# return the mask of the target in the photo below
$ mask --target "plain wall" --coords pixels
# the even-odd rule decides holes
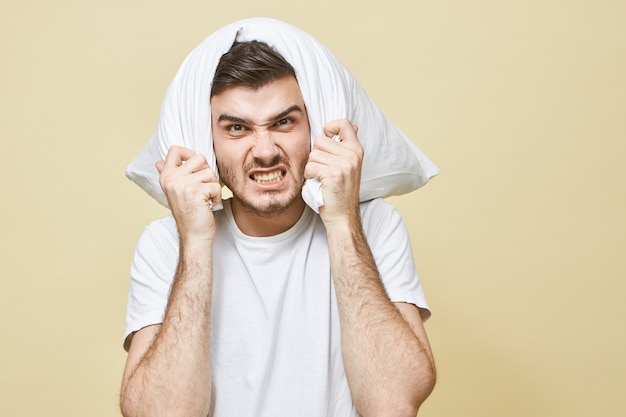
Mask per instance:
[[[423,407],[420,416],[540,417],[621,416],[626,408],[626,305],[626,24],[626,4],[622,1],[439,1],[389,0],[372,6],[357,0],[303,2],[243,0],[235,2],[191,1],[68,0],[64,1],[4,0],[0,5],[0,205],[0,416],[119,416],[117,400],[125,354],[122,345],[129,268],[136,241],[146,224],[167,212],[123,176],[125,167],[152,135],[165,89],[187,53],[217,28],[243,17],[268,16],[286,20],[313,34],[337,54],[384,111],[443,171],[436,179],[414,194],[389,199],[404,213],[422,280],[434,313],[427,326],[439,369],[438,386]]]

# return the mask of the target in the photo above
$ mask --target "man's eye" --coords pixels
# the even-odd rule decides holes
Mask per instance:
[[[229,126],[228,130],[235,133],[243,132],[245,129],[245,127],[243,125],[239,124],[234,124],[230,126]]]
[[[289,118],[284,118],[286,119],[281,119],[276,122],[276,125],[279,126],[286,126],[292,123],[292,120]]]

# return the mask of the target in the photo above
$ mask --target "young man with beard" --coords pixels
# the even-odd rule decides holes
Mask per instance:
[[[147,286],[157,288],[148,302],[131,295],[130,314],[150,304],[163,304],[164,318],[146,319],[130,331],[125,343],[129,353],[122,382],[121,405],[124,416],[344,416],[414,416],[436,382],[433,360],[420,312],[421,306],[399,295],[419,288],[407,233],[398,212],[382,200],[359,203],[359,191],[363,150],[358,138],[358,128],[348,120],[329,121],[311,149],[309,118],[294,69],[281,55],[262,42],[244,42],[235,44],[220,60],[212,85],[210,101],[213,144],[220,176],[219,182],[204,156],[182,147],[171,147],[164,161],[157,162],[160,181],[173,215],[149,226],[141,238],[133,266],[134,287]],[[306,205],[300,193],[307,178],[319,178],[325,203],[317,214]],[[234,193],[232,198],[223,202],[225,210],[211,211],[212,206],[220,203],[221,181]]]

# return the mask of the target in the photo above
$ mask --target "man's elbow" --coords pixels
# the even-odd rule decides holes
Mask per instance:
[[[434,373],[426,377],[410,389],[401,393],[397,393],[388,397],[389,401],[383,401],[371,402],[363,409],[359,410],[360,414],[364,417],[416,417],[420,408],[423,403],[429,396],[433,390],[436,382],[436,376]]]
[[[415,417],[417,414],[419,409],[425,400],[429,397],[433,390],[436,384],[436,373],[433,371],[431,375],[421,384],[414,401],[414,410],[412,410],[410,416]]]
[[[415,391],[415,397],[413,398],[414,410],[411,415],[414,417],[422,404],[431,394],[436,384],[437,377],[435,368],[433,364],[429,372],[425,375],[423,377],[417,385]]]
[[[156,401],[149,404],[140,404],[123,396],[120,399],[120,410],[123,417],[156,417],[160,416],[175,417],[206,417],[209,413],[209,405],[203,402],[199,402],[185,405],[181,404],[172,405],[160,404]]]
[[[122,394],[120,398],[120,410],[123,417],[142,417],[146,414],[148,407],[143,406],[137,403],[139,402],[133,400],[130,396]]]
[[[377,415],[404,417],[415,417],[418,413],[419,409],[421,406],[431,394],[436,384],[436,373],[433,371],[423,377],[403,399],[398,399],[394,405],[390,405],[389,412],[380,414]]]
[[[125,417],[137,417],[138,415],[135,410],[133,406],[123,394],[120,399],[120,411],[122,416]]]
[[[161,410],[154,413],[149,410],[139,410],[134,408],[130,408],[123,405],[121,407],[121,413],[123,417],[155,417],[159,416],[176,417],[193,417],[191,416],[205,417],[210,413],[205,410],[201,410],[197,408],[190,408],[188,409],[180,408],[168,410]]]
[[[380,403],[373,407],[368,407],[367,410],[359,410],[359,415],[366,417],[416,417],[421,403],[420,404],[412,402],[407,402],[397,399],[386,403]]]

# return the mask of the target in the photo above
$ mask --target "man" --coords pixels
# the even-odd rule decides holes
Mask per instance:
[[[133,287],[158,286],[167,297],[163,318],[136,324],[125,341],[128,357],[122,382],[121,405],[124,416],[414,416],[434,386],[435,370],[419,307],[397,295],[413,291],[419,286],[406,231],[397,212],[381,200],[359,203],[363,149],[357,136],[358,128],[348,120],[331,120],[310,150],[310,129],[307,111],[293,67],[277,52],[262,42],[237,42],[221,59],[213,79],[210,101],[213,145],[220,175],[219,181],[204,156],[185,147],[171,147],[164,161],[156,162],[161,184],[173,216],[152,224],[142,235],[135,256],[129,310],[141,309],[143,300],[133,295]],[[307,178],[319,178],[325,204],[315,213],[305,204],[300,191]],[[232,199],[223,202],[224,211],[211,211],[220,202],[221,181],[234,193]]]

